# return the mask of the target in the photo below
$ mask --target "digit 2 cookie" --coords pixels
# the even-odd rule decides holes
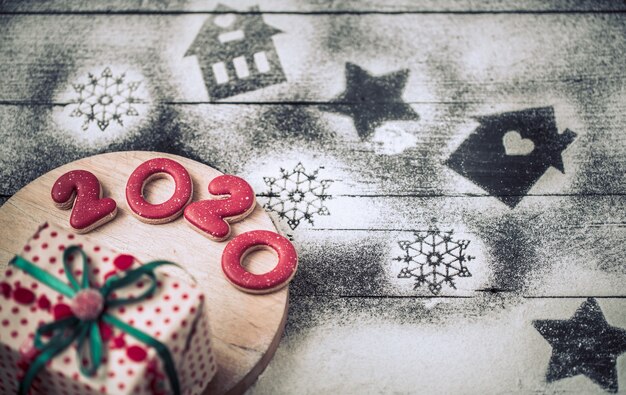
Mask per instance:
[[[231,230],[230,223],[240,221],[252,213],[256,205],[255,194],[250,185],[244,180],[238,177],[230,175],[222,175],[213,179],[208,186],[209,193],[218,197],[217,199],[209,199],[191,203],[184,211],[184,217],[192,227],[213,240],[218,241],[226,240],[230,236]]]
[[[70,226],[78,233],[86,233],[99,226],[113,219],[117,213],[117,206],[115,201],[110,198],[102,198],[102,189],[99,181],[95,175],[88,171],[84,170],[73,170],[64,174],[56,180],[51,191],[51,196],[57,208],[65,210],[72,208],[70,219]]]

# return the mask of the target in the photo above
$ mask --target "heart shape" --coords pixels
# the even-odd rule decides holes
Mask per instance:
[[[511,156],[524,156],[528,155],[534,151],[535,146],[534,142],[530,139],[523,139],[518,131],[508,131],[503,137],[503,143],[506,155]]]

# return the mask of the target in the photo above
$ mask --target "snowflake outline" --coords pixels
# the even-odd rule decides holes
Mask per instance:
[[[476,258],[465,253],[470,243],[470,240],[453,240],[454,231],[442,231],[432,227],[425,231],[414,231],[414,240],[401,240],[397,242],[400,248],[405,254],[392,259],[407,264],[401,269],[397,277],[407,279],[415,277],[414,291],[425,285],[433,295],[439,295],[445,284],[456,290],[455,278],[463,278],[472,277],[471,273],[465,264]]]
[[[88,72],[88,83],[76,83],[71,85],[78,96],[69,102],[77,107],[70,113],[70,117],[85,117],[81,130],[86,131],[92,122],[96,122],[100,130],[104,131],[113,121],[124,127],[123,116],[138,116],[139,113],[133,104],[145,104],[144,100],[135,95],[142,81],[132,81],[126,82],[126,73],[114,77],[110,67],[106,67],[99,76]]]
[[[331,214],[323,202],[333,197],[326,192],[334,181],[330,179],[317,180],[319,173],[324,167],[319,167],[311,173],[308,173],[300,161],[291,171],[280,167],[281,176],[277,177],[262,177],[269,190],[257,196],[268,198],[263,207],[268,210],[275,212],[280,219],[286,219],[289,227],[294,231],[303,220],[314,226],[313,218],[315,215],[326,216]]]

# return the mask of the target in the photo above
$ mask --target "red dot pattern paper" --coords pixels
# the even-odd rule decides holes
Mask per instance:
[[[169,349],[176,365],[183,395],[201,394],[215,374],[217,369],[203,295],[194,285],[185,283],[164,273],[158,273],[158,288],[153,297],[134,304],[107,309],[109,313],[164,343]],[[154,350],[114,327],[102,324],[100,328],[105,342],[104,362],[94,378],[80,375],[75,346],[70,347],[54,359],[38,376],[32,388],[34,393],[51,393],[69,395],[98,394],[157,394],[169,392],[169,383],[161,365],[160,359]],[[9,267],[0,282],[0,393],[16,393],[19,378],[24,372],[28,362],[19,350],[31,340],[38,325],[50,322],[71,313],[69,299],[35,280],[19,269]],[[88,256],[92,286],[100,287],[108,275],[119,274],[140,264],[135,260],[129,264],[129,253],[120,254],[92,241],[86,236],[77,236],[51,226],[43,226],[24,246],[21,256],[67,282],[62,262],[63,251],[71,245],[80,245]],[[117,298],[137,296],[149,286],[148,281],[140,281],[115,293]],[[72,269],[77,279],[81,274],[82,263],[78,254],[72,258]]]

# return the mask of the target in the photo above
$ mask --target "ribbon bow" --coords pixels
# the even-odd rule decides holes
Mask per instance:
[[[63,256],[64,269],[69,281],[69,285],[37,266],[19,256],[14,257],[10,263],[54,290],[72,299],[76,308],[73,307],[74,316],[63,318],[40,326],[35,333],[34,344],[40,353],[31,364],[20,383],[19,394],[26,395],[36,375],[48,362],[77,340],[77,355],[81,374],[92,377],[101,365],[104,346],[99,327],[99,321],[115,326],[138,340],[155,349],[162,361],[170,383],[171,390],[176,394],[180,394],[179,382],[172,356],[165,345],[147,334],[120,320],[107,312],[107,308],[135,303],[153,295],[157,287],[157,281],[154,271],[157,267],[165,265],[179,265],[166,261],[154,261],[129,271],[122,277],[115,275],[109,277],[101,288],[91,288],[89,283],[88,260],[84,251],[78,246],[72,245],[65,250]],[[112,298],[112,292],[134,283],[144,276],[150,280],[150,286],[140,296],[127,298]],[[68,258],[78,251],[82,257],[82,278],[80,283],[73,277]],[[53,334],[47,342],[42,341],[42,336]],[[88,364],[83,363],[85,353],[89,353]]]

